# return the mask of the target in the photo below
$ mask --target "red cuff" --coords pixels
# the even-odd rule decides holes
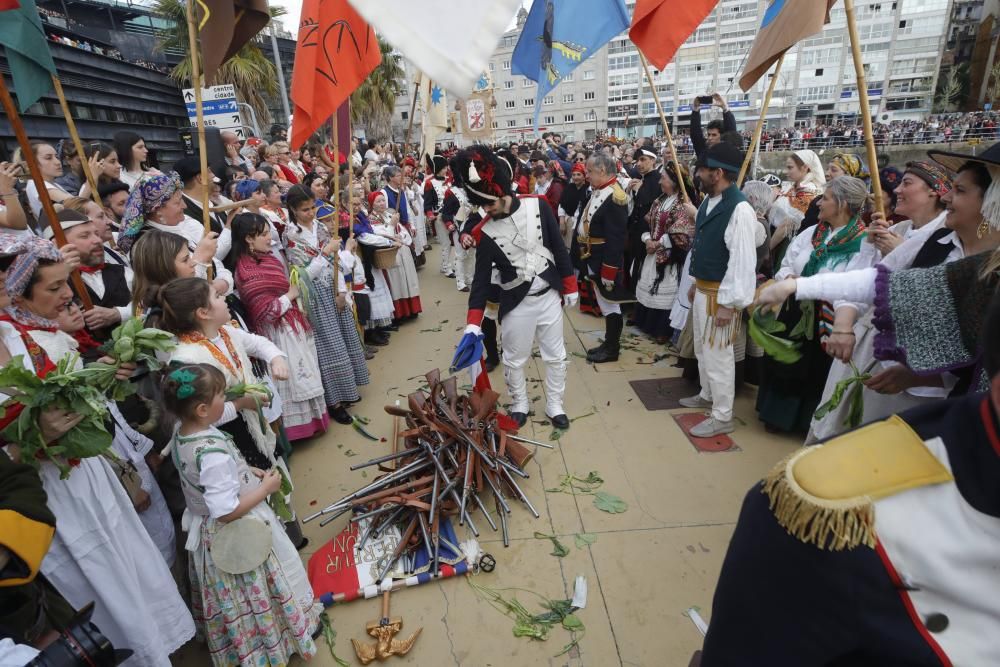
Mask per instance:
[[[562,293],[563,295],[577,293],[578,291],[578,286],[577,279],[575,275],[571,275],[563,278],[563,284]]]
[[[601,269],[601,279],[604,280],[614,281],[620,268],[602,264]]]
[[[467,323],[472,325],[481,326],[484,316],[484,310],[480,309],[474,309],[468,311],[467,318]]]
[[[20,403],[12,403],[6,406],[2,419],[0,417],[0,431],[4,430],[4,429],[15,421],[24,409],[24,405]]]

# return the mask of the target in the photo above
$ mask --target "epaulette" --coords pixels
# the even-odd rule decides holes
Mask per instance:
[[[612,198],[615,203],[623,206],[627,204],[627,195],[620,185],[616,182],[612,187],[613,190],[612,194]]]
[[[874,501],[919,487],[953,481],[951,473],[931,452],[917,433],[897,415],[837,437],[821,445],[802,448],[779,463],[764,480],[762,489],[778,522],[789,534],[802,541],[830,551],[848,550],[862,545],[874,548],[876,541]]]

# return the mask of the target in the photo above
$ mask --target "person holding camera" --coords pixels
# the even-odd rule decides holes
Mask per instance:
[[[723,134],[737,130],[734,114],[729,110],[726,100],[717,92],[709,96],[699,96],[692,101],[690,119],[690,137],[698,160],[702,159],[707,150],[721,141]],[[721,121],[713,120],[709,122],[703,134],[701,124],[700,109],[702,105],[716,106],[722,109],[723,117]]]

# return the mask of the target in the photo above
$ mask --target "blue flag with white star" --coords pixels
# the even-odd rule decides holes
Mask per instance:
[[[537,82],[534,123],[536,130],[542,101],[564,77],[613,38],[629,28],[630,21],[624,0],[534,0],[512,57],[512,73],[522,75]]]

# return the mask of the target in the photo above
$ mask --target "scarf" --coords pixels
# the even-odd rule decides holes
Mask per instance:
[[[135,183],[127,200],[122,220],[122,230],[118,237],[117,244],[121,251],[127,254],[134,243],[144,230],[147,217],[163,206],[178,190],[183,190],[183,184],[175,171],[168,174],[144,174]]]
[[[863,180],[866,184],[870,184],[871,176],[867,167],[859,157],[853,154],[847,153],[836,153],[829,163],[835,164],[848,175]]]
[[[866,228],[860,216],[855,216],[850,222],[839,230],[824,244],[823,239],[831,229],[831,224],[822,221],[817,224],[811,239],[813,250],[802,272],[802,277],[811,277],[824,268],[832,269],[849,261],[861,249],[861,244],[866,236]],[[818,301],[819,311],[816,315],[821,337],[832,333],[835,314],[831,304],[825,301]]]
[[[672,247],[668,249],[659,244],[655,253],[656,275],[651,291],[655,295],[664,276],[666,266],[671,263],[679,266],[683,264],[695,232],[695,222],[688,215],[679,197],[675,195],[668,196],[664,195],[651,207],[648,217],[651,239],[659,243],[665,233],[669,236]]]
[[[289,281],[281,262],[270,252],[258,256],[246,255],[240,258],[236,265],[235,278],[242,302],[247,308],[253,327],[258,333],[279,327],[282,321],[286,321],[293,330],[309,331],[311,327],[304,315],[294,302],[289,309],[282,314],[279,303],[280,297],[287,293],[290,287]]]

